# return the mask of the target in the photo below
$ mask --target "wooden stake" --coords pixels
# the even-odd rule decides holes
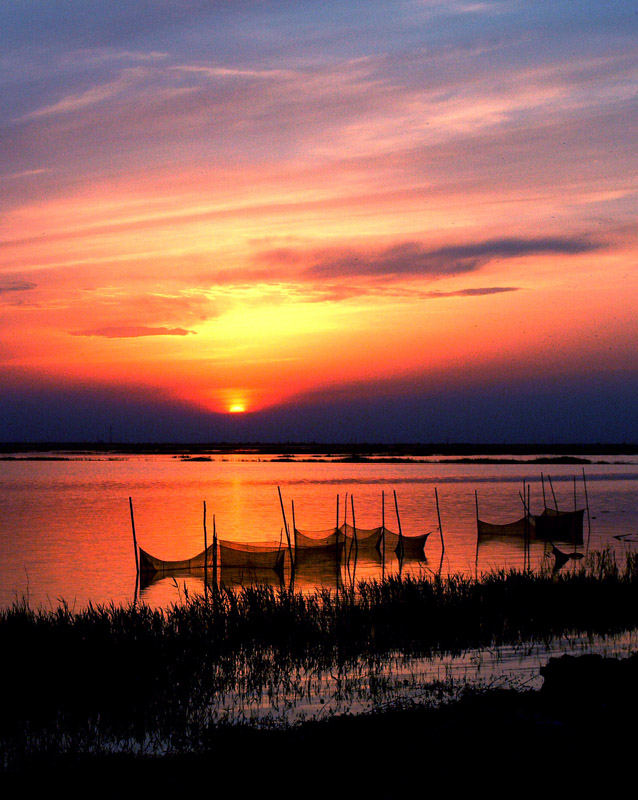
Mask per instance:
[[[213,515],[213,584],[216,589],[217,587],[217,577],[218,565],[217,561],[218,553],[218,547],[216,527],[216,517],[217,516]]]
[[[348,492],[345,493],[344,512],[344,550],[345,558],[348,569],[349,569],[349,565],[350,557],[352,549],[352,542],[350,548],[347,547],[348,538],[347,535],[347,526],[348,496]]]
[[[383,489],[382,491],[382,526],[385,531],[385,493]]]
[[[586,480],[584,466],[582,469],[584,488],[586,504],[588,523],[587,553],[589,550],[591,531],[591,522],[589,505],[588,500],[588,496]]]
[[[351,501],[351,505],[353,530],[353,538],[355,549],[355,559],[358,555],[358,542],[356,528],[356,524],[354,506],[354,502],[353,493],[350,496]]]
[[[386,548],[385,525],[385,493],[382,489],[382,531],[381,540],[382,570],[382,580],[385,579],[385,558]]]
[[[286,534],[291,561],[293,561],[292,556],[292,547],[290,535],[287,521],[285,513],[283,501],[280,487],[278,487],[278,491],[279,495],[280,503],[284,524],[284,529]]]
[[[554,501],[556,511],[558,511],[558,508],[556,498],[553,487],[553,482],[552,484],[551,476],[548,475],[548,481],[549,481],[552,494]]]
[[[530,486],[528,483],[527,488],[527,509],[528,511],[526,515],[527,531],[527,540],[528,562],[528,569],[532,570],[531,569],[531,522],[529,508],[530,510]]]
[[[204,575],[205,597],[207,597],[208,576],[207,569],[207,555],[208,557],[207,548],[208,550],[207,541],[206,512],[206,502],[204,499],[203,504],[203,521],[204,543]]]
[[[292,500],[291,503],[292,512],[293,528],[293,537],[295,549],[295,553],[296,552],[297,544],[297,532],[295,519],[295,515],[294,500]]]
[[[337,570],[339,570],[339,514],[339,505],[340,497],[338,492],[337,496],[336,507],[336,519],[335,536],[336,540],[335,551],[335,557],[337,561]]]
[[[358,550],[355,550],[354,565],[352,572],[350,570],[350,562],[353,549],[357,543],[356,542],[356,529],[354,526],[354,516],[353,495],[350,495],[353,519],[353,536],[350,547],[347,554],[347,568],[351,586],[354,587],[356,572],[356,565]],[[346,499],[344,513],[344,531],[347,531],[347,501],[348,495],[346,492]],[[346,537],[346,545],[347,543],[347,535]]]
[[[546,497],[544,479],[543,473],[541,472],[542,491],[543,495],[544,509],[546,510],[547,508]]]
[[[444,539],[443,537],[441,521],[438,494],[437,488],[435,485],[435,494],[437,513],[440,535],[441,542],[442,554],[443,555],[445,551]]]
[[[130,514],[131,518],[132,530],[134,546],[135,555],[136,569],[138,575],[140,571],[139,557],[135,526],[132,499],[133,498],[129,497]]]
[[[475,503],[476,513],[477,533],[476,556],[476,560],[475,567],[477,572],[478,567],[479,547],[480,540],[479,527],[479,517],[478,496],[476,488],[475,491]]]
[[[291,500],[291,507],[293,530],[292,536],[290,538],[292,546],[289,550],[290,562],[291,562],[290,585],[290,589],[294,590],[295,572],[295,561],[297,553],[297,539],[295,515],[294,500]]]
[[[399,531],[399,536],[398,555],[399,559],[403,559],[404,551],[403,538],[397,499],[396,490],[393,490],[397,520]]]
[[[519,496],[522,502],[524,509],[524,518],[525,522],[524,529],[524,570],[526,565],[528,546],[528,541],[530,526],[529,499],[529,495],[530,487],[528,483],[527,488],[527,502],[525,496],[525,480],[522,493],[519,489]]]

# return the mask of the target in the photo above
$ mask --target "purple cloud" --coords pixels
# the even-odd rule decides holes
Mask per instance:
[[[36,288],[36,284],[30,281],[19,281],[12,280],[4,282],[0,281],[0,294],[12,292],[19,292],[32,290]]]
[[[96,329],[89,329],[71,332],[71,335],[78,336],[94,336],[108,338],[134,338],[150,336],[184,336],[195,333],[195,331],[179,328],[154,327],[138,326],[113,326]]]
[[[562,254],[569,255],[589,252],[602,248],[602,244],[579,237],[538,237],[534,238],[504,237],[468,244],[453,245],[431,249],[418,242],[406,242],[374,252],[368,252],[352,250],[320,255],[305,273],[310,277],[325,277],[362,275],[373,276],[411,275],[444,276],[476,271],[492,260],[513,258],[530,255]]]

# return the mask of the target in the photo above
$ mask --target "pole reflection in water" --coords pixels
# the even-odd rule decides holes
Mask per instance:
[[[339,586],[367,577],[378,579],[401,570],[403,574],[472,574],[502,568],[537,568],[546,556],[543,544],[530,540],[528,553],[516,542],[481,542],[477,557],[477,525],[474,507],[474,491],[481,494],[481,516],[498,524],[520,516],[519,488],[525,478],[532,513],[539,515],[544,508],[540,470],[532,464],[414,463],[274,463],[244,456],[196,463],[166,456],[123,456],[116,461],[96,456],[58,461],[0,461],[0,493],[4,508],[0,524],[0,604],[6,607],[24,595],[34,606],[55,606],[61,598],[78,609],[89,603],[131,603],[137,567],[131,550],[132,504],[137,545],[161,559],[179,561],[203,550],[202,501],[206,501],[207,542],[210,548],[208,519],[213,515],[213,538],[231,542],[279,541],[283,518],[276,490],[295,500],[295,529],[300,521],[300,503],[308,528],[335,532],[335,498],[340,497],[336,521],[345,545],[339,572],[313,557],[313,567],[298,560],[299,577],[294,587]],[[638,468],[630,462],[588,465],[585,544],[590,550],[610,549],[621,556],[635,546],[629,535],[638,530]],[[387,491],[398,493],[402,537],[421,535],[445,525],[445,538],[430,536],[425,548],[426,562],[401,564],[392,552],[384,505]],[[552,465],[551,511],[573,508],[574,469],[568,465]],[[364,544],[359,532],[378,528],[385,531],[381,558],[361,552]],[[164,606],[180,600],[173,582],[158,581],[153,588],[152,601]],[[290,551],[294,545],[288,519],[282,532]],[[354,510],[358,537],[347,536]],[[143,600],[150,602],[148,587],[140,587]],[[217,568],[208,561],[209,581]],[[223,564],[219,564],[218,583],[222,580]],[[188,589],[197,592],[197,577]]]

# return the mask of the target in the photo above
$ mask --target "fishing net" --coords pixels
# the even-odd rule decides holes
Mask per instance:
[[[542,541],[568,543],[579,545],[583,545],[583,522],[585,509],[579,509],[572,511],[559,511],[547,508],[539,515],[533,517],[535,524],[535,539]]]
[[[213,566],[213,556],[214,548],[211,544],[208,548],[190,559],[178,560],[164,560],[157,558],[140,548],[139,547],[140,567],[140,572],[180,572],[189,571],[195,569],[203,569],[206,565]]]
[[[233,567],[259,569],[269,569],[280,572],[283,568],[286,549],[282,544],[262,543],[247,544],[218,540],[218,553],[217,564],[219,568],[229,568]],[[189,559],[181,560],[162,560],[139,548],[140,562],[140,572],[145,573],[167,573],[182,572],[205,568],[212,569],[214,562],[214,545],[210,545],[207,549]]]
[[[496,524],[477,519],[478,536],[480,540],[492,540],[516,538],[534,538],[534,518],[523,517],[515,521],[504,524]]]

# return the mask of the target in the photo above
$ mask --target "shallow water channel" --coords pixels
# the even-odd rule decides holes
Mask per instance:
[[[264,680],[257,679],[254,670],[238,668],[234,688],[210,698],[207,714],[209,721],[248,722],[259,725],[280,725],[345,713],[366,713],[387,708],[418,704],[431,706],[456,699],[463,690],[496,688],[539,689],[544,682],[539,669],[553,657],[594,653],[609,657],[626,657],[636,650],[638,643],[638,630],[604,637],[579,635],[555,637],[546,641],[468,650],[457,654],[440,653],[427,657],[413,657],[397,652],[381,657],[353,659],[337,667],[294,668],[280,673],[275,664],[276,653],[262,654],[265,661]]]

